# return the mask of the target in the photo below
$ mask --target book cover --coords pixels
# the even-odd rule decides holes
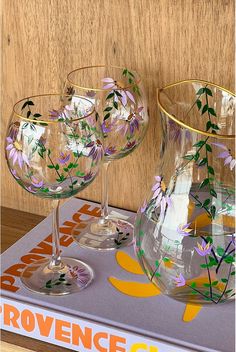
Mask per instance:
[[[102,252],[81,248],[73,240],[71,235],[72,231],[78,224],[93,216],[99,216],[99,208],[97,204],[73,198],[65,203],[61,208],[60,215],[60,240],[62,255],[78,258],[90,265],[94,269],[95,277],[93,283],[80,293],[57,297],[36,294],[24,288],[20,281],[20,274],[27,264],[51,254],[51,214],[44,220],[1,255],[1,303],[0,316],[2,329],[38,339],[76,351],[125,352],[179,352],[183,351],[222,352],[234,352],[234,339],[235,323],[233,302],[216,306],[204,306],[180,303],[162,295],[158,288],[148,281],[137,261],[132,246],[115,251]],[[113,215],[118,214],[133,222],[136,214],[124,210],[111,208]],[[93,240],[88,232],[88,241]],[[85,228],[80,231],[89,231]]]

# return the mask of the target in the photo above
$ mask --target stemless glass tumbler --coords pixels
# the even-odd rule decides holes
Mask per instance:
[[[162,136],[158,169],[150,195],[139,211],[135,230],[137,255],[142,266],[149,279],[160,288],[163,293],[178,300],[188,302],[215,304],[233,299],[235,292],[235,144],[235,95],[227,90],[212,83],[196,80],[188,80],[169,85],[158,91],[158,102],[161,114]]]
[[[83,247],[92,248],[100,250],[111,250],[132,244],[133,238],[133,226],[128,222],[119,218],[108,215],[108,177],[107,175],[108,167],[111,161],[122,158],[133,152],[142,141],[147,128],[148,118],[146,99],[139,75],[135,72],[122,67],[110,66],[96,66],[84,67],[73,71],[68,74],[65,86],[65,93],[84,96],[95,104],[96,110],[101,122],[104,139],[104,161],[102,171],[102,191],[101,214],[100,219],[91,221],[88,225],[89,230],[79,235],[74,235],[75,240]]]
[[[74,258],[61,257],[59,245],[59,231],[58,227],[59,215],[59,199],[67,198],[76,194],[90,184],[97,175],[103,153],[101,128],[96,116],[94,105],[87,99],[73,95],[48,94],[28,97],[15,104],[8,127],[5,148],[6,158],[9,169],[16,182],[23,187],[26,191],[39,197],[53,199],[56,204],[53,215],[53,253],[51,259],[43,259],[28,265],[22,274],[21,281],[29,289],[39,293],[51,295],[62,295],[80,291],[90,283],[93,277],[93,271],[88,265]]]

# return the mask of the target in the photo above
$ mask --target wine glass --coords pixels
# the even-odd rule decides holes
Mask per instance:
[[[74,195],[89,185],[97,175],[103,154],[102,141],[102,134],[100,124],[96,117],[94,106],[90,100],[75,95],[45,94],[25,98],[15,104],[7,130],[5,153],[8,167],[16,182],[28,192],[42,198],[54,199],[55,206],[53,214],[53,252],[51,258],[37,261],[28,265],[22,273],[21,280],[26,287],[32,291],[49,295],[65,295],[79,291],[86,287],[93,279],[93,271],[88,265],[75,258],[61,257],[59,245],[59,204],[60,200]]]
[[[109,215],[108,208],[108,168],[111,161],[125,157],[135,150],[142,141],[145,135],[148,124],[148,117],[146,99],[140,77],[136,72],[123,67],[99,65],[80,68],[73,71],[68,74],[63,92],[70,94],[76,94],[84,96],[95,104],[96,112],[100,119],[104,138],[104,160],[102,170],[102,187],[101,218],[88,222],[87,230],[78,236],[75,227],[73,237],[82,247],[93,248],[99,250],[112,250],[129,245],[133,242],[133,225],[121,218]]]

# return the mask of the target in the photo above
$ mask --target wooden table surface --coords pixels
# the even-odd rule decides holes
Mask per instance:
[[[1,207],[1,251],[4,251],[31,229],[44,219],[44,217],[39,215],[31,214],[24,212],[3,207]],[[34,351],[41,352],[68,352],[68,349],[63,348],[43,342],[26,337],[16,334],[8,332],[2,330],[1,333],[1,348],[0,348],[2,352],[30,352]]]

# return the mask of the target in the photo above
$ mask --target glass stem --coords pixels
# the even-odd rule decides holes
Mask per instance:
[[[108,217],[108,169],[110,162],[111,161],[106,161],[108,162],[104,162],[101,169],[102,173],[102,193],[101,200],[102,198],[101,205],[101,216],[99,220],[99,224],[102,226],[106,225],[109,222]]]
[[[60,200],[54,200],[54,206],[52,218],[52,257],[49,266],[50,269],[55,269],[57,270],[62,268],[63,266],[62,261],[61,263],[60,248],[59,228],[59,208]]]

